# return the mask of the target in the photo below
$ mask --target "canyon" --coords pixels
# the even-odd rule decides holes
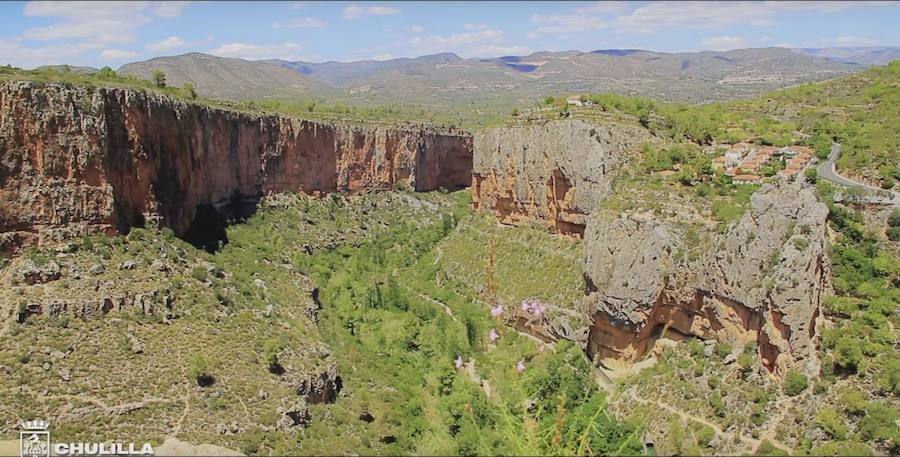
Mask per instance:
[[[808,186],[787,183],[764,188],[754,195],[746,215],[711,236],[713,249],[692,260],[677,255],[686,245],[684,229],[671,221],[635,210],[620,214],[599,210],[597,205],[614,192],[613,183],[619,172],[629,166],[642,144],[659,140],[637,124],[566,119],[496,127],[477,133],[419,125],[387,125],[313,121],[235,111],[170,98],[154,92],[115,87],[93,87],[11,81],[0,84],[0,248],[13,252],[23,246],[48,244],[85,233],[124,233],[148,223],[167,228],[194,245],[212,251],[226,242],[225,225],[253,215],[262,196],[284,192],[357,194],[403,187],[417,191],[472,189],[473,208],[493,213],[501,223],[517,225],[536,223],[557,234],[583,239],[586,326],[571,332],[598,363],[608,357],[638,360],[646,354],[657,337],[701,337],[737,342],[756,341],[767,369],[780,373],[798,366],[811,373],[819,371],[814,348],[820,303],[831,291],[826,229],[828,209]]]
[[[0,83],[0,241],[7,251],[25,245],[44,244],[87,232],[123,233],[152,221],[199,246],[212,249],[223,240],[225,222],[251,215],[261,196],[271,193],[300,191],[311,194],[335,192],[356,194],[372,190],[407,187],[420,191],[468,188],[471,178],[471,134],[419,126],[391,126],[317,122],[233,111],[173,99],[154,92],[114,87],[93,87],[11,81]]]

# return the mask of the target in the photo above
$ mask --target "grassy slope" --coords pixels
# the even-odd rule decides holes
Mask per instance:
[[[638,445],[637,427],[621,425],[605,414],[604,399],[580,350],[569,343],[547,348],[492,321],[472,281],[454,280],[445,271],[450,248],[470,251],[482,248],[460,244],[460,234],[484,221],[470,212],[467,192],[450,195],[389,193],[317,200],[297,195],[268,200],[253,219],[228,229],[229,244],[212,256],[156,231],[136,230],[126,237],[96,238],[74,243],[74,251],[53,260],[63,264],[63,278],[43,285],[11,284],[20,261],[49,262],[52,252],[37,251],[0,269],[6,284],[2,304],[43,299],[92,297],[97,282],[104,291],[147,290],[170,285],[176,313],[167,325],[158,318],[124,314],[84,320],[31,318],[23,325],[15,324],[3,338],[0,353],[9,372],[0,381],[0,391],[13,402],[4,403],[1,416],[11,421],[38,413],[52,420],[57,438],[96,439],[100,430],[107,439],[160,441],[170,433],[188,441],[213,443],[253,453],[519,453],[634,452]],[[289,386],[267,370],[266,347],[284,344],[306,358],[280,362],[295,365],[337,360],[344,387],[336,404],[311,405],[313,424],[298,433],[272,430],[280,402],[297,398]],[[197,353],[203,354],[216,384],[199,388],[189,374]],[[516,230],[516,240],[575,249],[573,242],[557,240],[542,232]],[[311,286],[318,286],[324,308],[316,327],[306,318]],[[513,269],[546,262],[561,262],[545,252],[528,259],[530,251],[514,255]],[[163,274],[148,266],[161,257],[172,269]],[[509,274],[501,267],[497,277],[504,281],[521,280],[523,272]],[[494,326],[503,334],[498,343],[488,345],[487,332]],[[452,365],[458,355],[475,364],[459,372]],[[143,353],[131,353],[129,333],[142,342]],[[498,243],[498,265],[506,265],[506,243]],[[96,277],[85,271],[98,262],[108,269]],[[238,433],[218,434],[217,428],[237,424]],[[137,261],[133,271],[117,268],[125,260]],[[534,399],[536,410],[522,410],[525,398]],[[521,359],[529,367],[519,375],[513,367]],[[69,261],[83,272],[80,280],[73,277]],[[364,411],[376,418],[370,424],[360,419]],[[60,378],[65,367],[72,375],[68,382]],[[269,394],[265,401],[256,396],[260,388]],[[64,359],[55,358],[53,350],[67,352]],[[144,402],[127,413],[126,404]]]
[[[597,112],[621,113],[633,116],[662,136],[678,140],[686,139],[698,142],[733,142],[748,140],[763,144],[785,145],[803,143],[815,147],[826,155],[832,139],[842,143],[845,147],[838,165],[840,169],[893,183],[900,178],[900,130],[896,125],[896,113],[900,111],[900,60],[890,64],[829,81],[808,84],[776,91],[747,100],[701,105],[663,103],[636,97],[626,97],[607,93],[584,96],[597,105],[586,108],[565,108],[563,100],[547,100],[553,109],[544,108],[543,116],[565,112],[574,117],[595,116]]]

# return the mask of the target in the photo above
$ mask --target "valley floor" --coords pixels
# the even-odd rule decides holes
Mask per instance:
[[[677,344],[659,340],[644,370],[610,381],[588,362],[580,346],[568,341],[546,342],[551,329],[583,326],[580,310],[582,249],[579,241],[554,237],[537,228],[500,226],[490,217],[472,212],[468,192],[387,193],[320,199],[283,195],[267,199],[254,218],[228,229],[228,243],[212,255],[192,247],[165,230],[138,229],[117,238],[86,237],[53,250],[30,251],[0,268],[0,314],[9,317],[0,337],[0,397],[0,436],[15,435],[20,421],[39,417],[51,420],[55,440],[148,441],[158,446],[169,436],[193,443],[208,443],[253,454],[642,454],[650,441],[658,454],[794,454],[887,451],[892,422],[879,423],[883,430],[869,435],[864,420],[854,419],[843,430],[821,411],[844,412],[859,384],[851,378],[824,379],[789,395],[780,381],[767,375],[751,349],[698,341]],[[545,317],[521,320],[516,310],[525,298],[551,304]],[[896,397],[855,399],[865,418],[878,413],[872,405],[881,402],[896,411]],[[491,317],[489,302],[504,304],[502,316]]]

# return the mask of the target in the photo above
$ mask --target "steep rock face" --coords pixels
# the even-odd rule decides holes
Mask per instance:
[[[611,176],[629,160],[631,153],[642,143],[652,138],[647,130],[635,126],[620,124],[607,124],[597,125],[580,120],[562,120],[539,124],[494,128],[477,135],[474,141],[475,153],[473,169],[473,196],[475,207],[492,211],[503,223],[520,224],[536,220],[544,221],[553,232],[581,237],[588,215],[598,201],[611,191]]]
[[[763,362],[769,370],[782,372],[795,365],[811,373],[819,370],[813,343],[821,301],[831,290],[830,264],[826,254],[827,237],[826,232],[827,206],[820,202],[812,188],[789,184],[767,185],[752,197],[750,208],[740,220],[712,238],[712,251],[687,261],[680,253],[686,244],[681,227],[635,213],[614,217],[598,213],[590,222],[585,238],[585,277],[591,292],[587,300],[592,319],[588,340],[588,352],[591,357],[640,358],[664,331],[667,337],[715,337],[727,341],[757,340]]]
[[[152,219],[188,238],[208,236],[222,219],[252,213],[259,197],[267,193],[286,191],[356,193],[404,184],[419,191],[466,188],[471,182],[472,140],[469,134],[418,127],[337,124],[234,112],[188,103],[150,92],[119,88],[96,88],[14,81],[0,84],[0,235],[0,242],[9,245],[36,243],[86,231],[125,231]]]

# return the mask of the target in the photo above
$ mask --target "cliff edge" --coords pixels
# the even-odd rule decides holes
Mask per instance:
[[[245,217],[254,211],[260,197],[271,192],[300,191],[312,194],[338,192],[351,194],[403,185],[419,191],[467,188],[471,182],[472,140],[470,134],[421,126],[389,126],[318,122],[271,115],[248,114],[191,103],[147,91],[115,87],[93,87],[23,81],[0,82],[0,245],[7,248],[56,240],[84,232],[123,232],[152,220],[199,245],[209,248],[222,241],[224,220]]]

